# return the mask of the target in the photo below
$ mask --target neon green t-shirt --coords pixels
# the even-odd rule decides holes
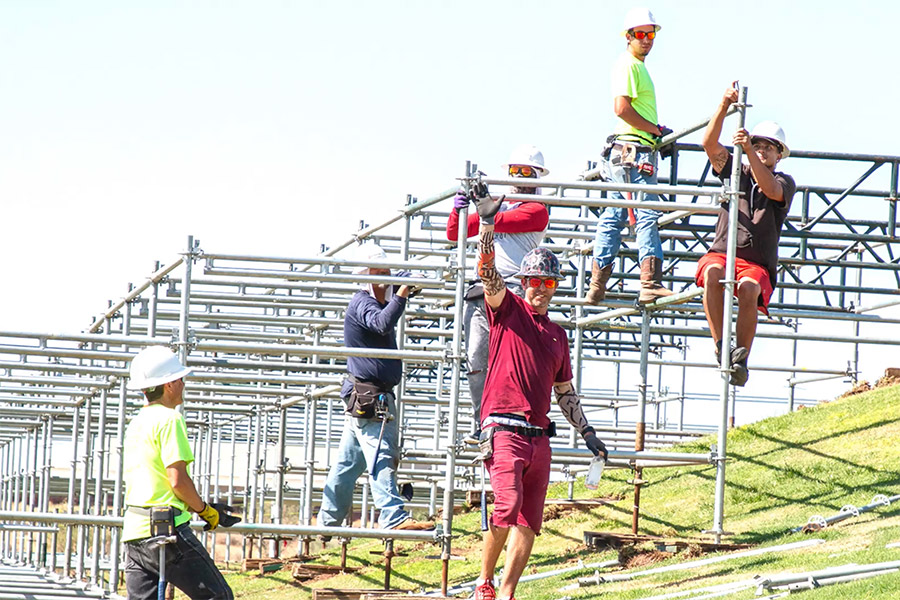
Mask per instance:
[[[175,517],[175,526],[190,521],[191,516],[189,507],[173,493],[165,468],[179,461],[185,461],[189,466],[194,459],[188,440],[184,418],[179,412],[158,404],[151,404],[142,408],[130,423],[125,434],[123,463],[124,467],[125,501],[126,506],[148,507],[153,506],[172,506],[183,511]],[[131,511],[125,510],[122,541],[146,538],[150,536],[150,517],[138,515]]]
[[[617,60],[612,70],[611,89],[613,98],[620,96],[631,98],[633,107],[639,115],[654,124],[658,123],[655,91],[654,84],[644,63],[626,51]],[[623,135],[628,139],[653,146],[656,142],[655,137],[648,133],[633,127],[618,117],[614,134]]]

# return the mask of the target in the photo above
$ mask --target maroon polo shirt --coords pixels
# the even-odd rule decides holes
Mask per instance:
[[[524,412],[529,423],[542,428],[548,427],[550,423],[548,416],[553,384],[567,382],[573,379],[568,340],[563,328],[549,320],[547,316],[536,313],[525,300],[507,291],[500,306],[494,311],[488,306],[486,311],[490,330],[488,369],[481,409],[481,421],[493,413]]]

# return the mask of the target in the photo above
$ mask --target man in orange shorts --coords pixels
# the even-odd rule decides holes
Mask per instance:
[[[731,350],[732,385],[745,386],[749,376],[747,362],[757,325],[757,309],[766,314],[776,277],[780,232],[789,211],[796,184],[791,176],[774,170],[780,160],[790,155],[783,130],[775,122],[767,121],[757,125],[751,134],[741,128],[733,135],[733,144],[741,146],[750,165],[742,165],[739,187],[740,194],[736,252],[735,295],[738,301],[738,314],[736,330],[736,347]],[[716,225],[714,241],[707,254],[699,260],[696,278],[697,285],[705,288],[704,309],[716,350],[717,363],[721,360],[725,270],[728,232],[728,205],[724,203]],[[723,180],[732,176],[732,155],[719,141],[724,119],[730,105],[738,100],[737,86],[731,86],[725,93],[704,133],[703,145],[716,176]]]

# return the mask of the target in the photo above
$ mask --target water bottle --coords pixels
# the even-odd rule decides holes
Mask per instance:
[[[597,490],[601,476],[605,466],[605,460],[602,456],[597,456],[592,459],[585,481],[585,488],[592,490]]]

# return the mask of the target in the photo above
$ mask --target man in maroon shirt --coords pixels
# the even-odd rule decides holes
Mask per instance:
[[[535,536],[540,532],[551,461],[550,437],[556,429],[548,418],[551,388],[555,393],[562,413],[575,430],[580,432],[593,455],[608,454],[587,420],[573,386],[568,340],[564,329],[548,319],[547,310],[561,277],[558,259],[547,248],[536,248],[525,255],[517,275],[526,291],[524,299],[510,293],[495,265],[494,252],[494,218],[505,198],[490,198],[485,187],[476,184],[476,208],[480,221],[478,273],[483,285],[490,329],[488,372],[481,411],[483,456],[490,475],[496,503],[485,535],[481,574],[475,588],[475,600],[513,599],[516,586],[530,556]],[[498,595],[493,584],[495,567],[508,538],[509,542],[503,580]],[[484,456],[485,442],[490,438],[491,456]]]

